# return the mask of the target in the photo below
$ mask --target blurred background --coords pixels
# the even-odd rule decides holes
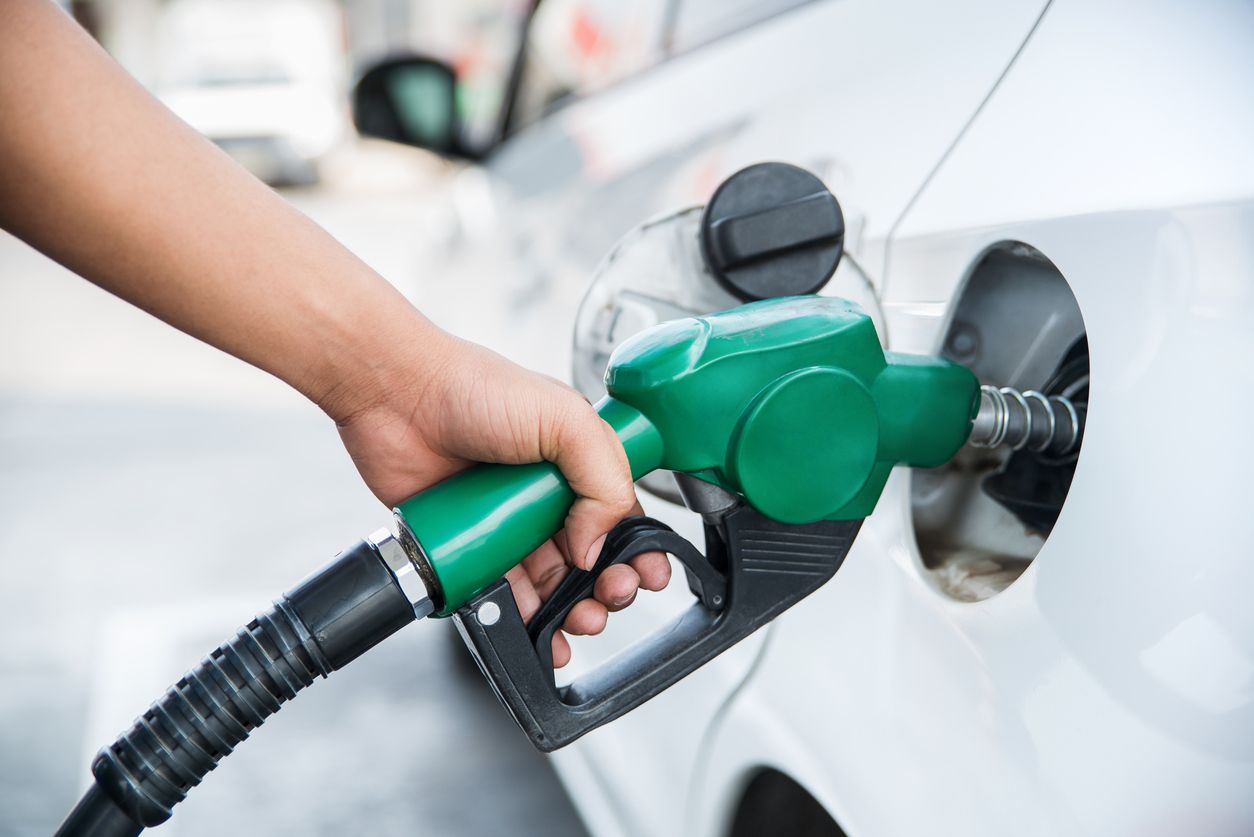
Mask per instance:
[[[88,782],[88,760],[173,680],[277,594],[352,539],[379,526],[386,513],[360,483],[331,423],[278,381],[175,331],[74,276],[11,237],[0,232],[0,550],[6,571],[0,599],[0,775],[0,835],[49,834]],[[78,0],[62,4],[133,74],[167,105],[355,251],[444,327],[560,378],[569,378],[569,326],[585,272],[529,271],[527,254],[495,233],[494,207],[481,171],[420,150],[358,137],[351,127],[350,87],[365,69],[386,56],[419,52],[447,62],[458,74],[459,143],[469,150],[492,142],[530,5],[522,0],[360,0]],[[409,629],[275,717],[184,804],[162,834],[405,834],[585,833],[553,773],[497,705],[449,631]],[[535,22],[527,48],[534,58],[517,105],[524,124],[570,93],[607,84],[651,59],[639,28],[666,5],[551,1]],[[598,252],[626,227],[611,219],[585,252]]]
[[[1116,324],[1112,374],[1126,415],[1156,380],[1171,388],[1201,333],[1235,346],[1221,316],[1241,318],[1250,175],[1240,168],[1248,51],[1249,8],[1023,3],[889,4],[779,0],[60,0],[63,6],[160,100],[363,258],[442,327],[560,379],[570,379],[572,323],[595,267],[616,240],[648,218],[702,204],[724,177],[752,162],[783,159],[814,172],[845,206],[847,257],[824,291],[862,303],[898,349],[935,347],[989,361],[988,384],[1053,367],[1096,318]],[[1250,783],[1224,720],[1249,703],[1236,605],[1219,579],[1233,550],[1208,550],[1215,572],[1145,574],[1139,540],[1110,541],[1108,504],[1068,505],[1079,521],[1052,549],[1053,575],[1033,573],[993,610],[954,617],[950,604],[998,595],[1042,548],[1043,537],[974,487],[1003,461],[983,456],[928,478],[895,483],[896,507],[860,545],[869,558],[796,615],[775,641],[762,632],[656,699],[549,760],[537,754],[500,708],[446,623],[408,629],[284,709],[190,796],[160,834],[671,834],[725,815],[734,833],[792,832],[783,816],[800,816],[835,834],[829,810],[861,828],[1015,832],[1024,820],[1064,833],[1138,833],[1194,820],[1212,801],[1244,825]],[[281,383],[146,316],[0,233],[0,658],[0,835],[48,835],[88,783],[90,759],[190,665],[339,548],[379,527],[388,514],[364,488],[328,419]],[[575,645],[574,670],[625,645],[692,597],[678,583],[616,615],[605,634]],[[1118,493],[1134,453],[1109,450],[1089,491]],[[660,244],[656,284],[692,275],[696,253]],[[604,348],[658,314],[643,303],[604,323]],[[700,520],[647,495],[644,508],[696,538]],[[1144,602],[1137,625],[1106,604]],[[1239,537],[1239,527],[1210,526],[1208,538]],[[581,822],[551,763],[589,819]],[[596,356],[579,369],[595,381]]]

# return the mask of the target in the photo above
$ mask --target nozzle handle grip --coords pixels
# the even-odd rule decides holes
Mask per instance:
[[[522,465],[478,465],[456,475],[401,503],[395,510],[421,550],[438,583],[440,600],[437,615],[447,616],[518,563],[560,529],[576,497],[555,464],[542,462]],[[634,479],[659,467],[662,461],[662,439],[660,433],[639,411],[611,397],[597,405],[599,415],[613,428],[622,441]]]

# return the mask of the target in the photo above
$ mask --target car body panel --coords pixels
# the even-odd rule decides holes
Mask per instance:
[[[1049,256],[1073,288],[1085,318],[1091,350],[1092,388],[1084,448],[1063,514],[1034,563],[1009,589],[981,603],[959,603],[941,595],[924,570],[910,527],[908,472],[897,472],[836,581],[777,622],[760,665],[721,720],[697,769],[700,787],[689,814],[693,834],[723,834],[731,794],[759,764],[776,764],[811,790],[851,834],[1248,834],[1254,826],[1254,614],[1240,595],[1254,580],[1248,547],[1254,524],[1231,508],[1245,495],[1254,448],[1246,431],[1254,341],[1254,161],[1240,149],[1254,133],[1246,89],[1254,71],[1250,7],[1054,2],[1022,56],[897,229],[882,301],[894,350],[936,351],[947,310],[969,269],[991,245],[1023,241]]]
[[[762,159],[781,159],[814,169],[839,195],[850,226],[847,251],[865,261],[873,281],[883,254],[863,253],[862,238],[882,240],[1009,63],[1045,5],[1039,0],[1000,3],[972,0],[942,9],[927,3],[880,4],[866,0],[829,0],[811,3],[663,63],[612,88],[569,105],[512,137],[488,162],[502,235],[508,236],[532,273],[518,282],[559,283],[578,297],[594,265],[619,237],[649,216],[703,202],[726,175]]]

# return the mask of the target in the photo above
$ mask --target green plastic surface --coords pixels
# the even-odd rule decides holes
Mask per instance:
[[[978,401],[978,382],[967,369],[942,359],[883,352],[871,319],[853,303],[833,298],[797,297],[756,302],[716,314],[663,323],[626,341],[613,355],[605,379],[610,396],[597,409],[620,436],[636,478],[659,467],[684,472],[740,494],[759,511],[786,524],[866,517],[873,509],[894,464],[933,467],[949,460],[966,441]],[[442,615],[449,614],[558,531],[575,497],[554,466],[540,463],[520,466],[485,465],[472,468],[402,503],[398,510],[423,549],[442,587]]]

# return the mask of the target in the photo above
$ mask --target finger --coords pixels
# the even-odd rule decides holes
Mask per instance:
[[[553,540],[548,540],[523,561],[522,565],[531,581],[541,601],[546,601],[565,577],[569,568],[563,555]]]
[[[510,569],[505,576],[509,582],[521,617],[524,623],[528,622],[540,607],[541,601],[530,578],[520,564]]]
[[[551,419],[543,444],[544,458],[556,464],[577,496],[565,523],[572,564],[585,569],[591,568],[610,529],[637,506],[628,460],[617,435],[596,413],[594,408],[572,391],[571,396]]]
[[[575,566],[571,560],[571,556],[566,529],[562,529],[553,535],[552,541],[568,565]]]
[[[610,566],[600,574],[594,585],[593,596],[611,612],[621,610],[633,601],[640,585],[640,578],[634,569],[626,564]]]
[[[552,653],[553,665],[555,669],[564,667],[569,661],[571,657],[571,649],[568,641],[564,634],[559,630],[554,633],[552,640]]]
[[[593,635],[601,633],[604,629],[608,619],[608,611],[604,605],[593,599],[584,599],[575,605],[568,615],[561,629],[573,635]]]
[[[648,552],[635,557],[629,563],[639,577],[639,586],[645,590],[654,591],[660,591],[666,587],[671,577],[671,565],[665,553],[659,552]]]

